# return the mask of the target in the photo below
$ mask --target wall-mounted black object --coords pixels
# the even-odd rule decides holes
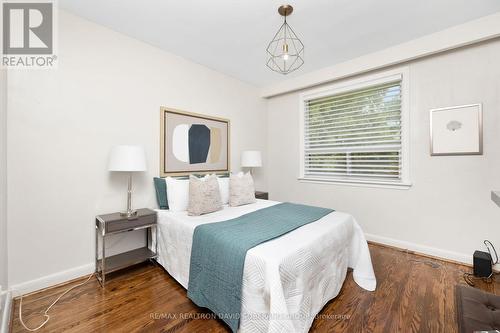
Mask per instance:
[[[473,272],[474,276],[479,277],[490,277],[492,274],[492,263],[493,265],[492,256],[487,252],[479,251],[475,251],[473,255]]]

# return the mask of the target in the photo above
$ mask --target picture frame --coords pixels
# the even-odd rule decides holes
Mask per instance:
[[[440,108],[430,109],[430,156],[436,156],[473,155],[483,155],[483,129],[482,104],[478,103],[476,104],[471,104]]]
[[[160,111],[160,176],[183,176],[191,174],[228,173],[230,169],[230,119],[209,116],[161,106]]]

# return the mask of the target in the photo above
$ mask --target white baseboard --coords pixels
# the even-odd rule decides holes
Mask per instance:
[[[392,246],[403,249],[407,249],[413,251],[428,255],[445,259],[451,260],[469,265],[473,264],[472,263],[472,255],[467,255],[459,253],[441,249],[418,244],[394,239],[386,237],[370,234],[365,233],[366,240],[387,245]]]
[[[12,303],[12,296],[10,291],[1,291],[0,294],[0,333],[8,333],[9,331],[11,313]]]
[[[403,249],[406,249],[420,253],[444,259],[452,260],[461,263],[468,265],[472,265],[473,261],[473,257],[472,254],[468,255],[455,252],[422,245],[390,238],[376,235],[370,234],[365,233],[366,240]],[[495,271],[500,272],[500,263],[494,265],[493,268]],[[478,249],[482,251],[487,251],[484,249]]]
[[[58,284],[77,278],[90,274],[95,271],[95,264],[91,263],[56,273],[36,279],[25,282],[18,284],[12,285],[10,289],[11,289],[12,295],[15,297],[29,293]]]

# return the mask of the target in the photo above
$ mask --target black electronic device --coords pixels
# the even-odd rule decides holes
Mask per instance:
[[[484,243],[487,249],[487,252],[481,251],[475,251],[473,255],[473,275],[480,278],[491,278],[493,275],[493,266],[499,262],[499,259],[496,251],[493,245],[489,240],[485,240]],[[495,256],[495,262],[492,257],[493,253]]]
[[[492,265],[493,263],[491,254],[488,252],[479,251],[475,251],[473,255],[473,272],[474,276],[479,277],[485,277],[483,278],[491,277],[492,273]]]

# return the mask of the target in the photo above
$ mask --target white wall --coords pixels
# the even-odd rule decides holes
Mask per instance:
[[[159,114],[161,105],[204,114],[225,117],[231,120],[231,160],[233,170],[240,170],[240,152],[246,149],[258,149],[266,153],[266,125],[265,104],[254,87],[72,15],[61,10],[59,18],[59,68],[54,70],[9,71],[8,168],[9,266],[9,281],[11,285],[28,290],[65,278],[93,270],[94,246],[94,215],[123,209],[126,201],[126,178],[116,175],[110,175],[106,169],[108,153],[113,145],[128,143],[145,145],[149,168],[147,173],[135,179],[134,207],[156,207],[152,178],[159,174]],[[129,247],[144,239],[116,238],[115,247]],[[266,190],[265,167],[256,173],[257,188]]]
[[[297,180],[299,173],[299,97],[300,91],[271,98],[268,103],[268,185],[271,198],[282,201],[293,201],[325,206],[352,213],[371,239],[461,261],[470,261],[474,250],[483,248],[482,241],[488,237],[500,250],[500,210],[490,199],[490,190],[500,188],[500,64],[497,59],[500,52],[500,40],[493,41],[426,58],[408,64],[410,72],[410,148],[411,179],[414,185],[408,190],[404,190],[358,187],[339,185],[304,183]],[[474,103],[483,103],[484,129],[484,154],[480,156],[465,156],[431,157],[429,153],[429,110],[433,108]]]
[[[6,204],[7,202],[6,197],[7,191],[6,187],[7,183],[6,172],[7,161],[6,160],[7,136],[6,132],[7,126],[7,76],[5,70],[0,70],[0,293],[8,287],[8,276],[7,271],[8,267],[7,260],[7,219]]]

